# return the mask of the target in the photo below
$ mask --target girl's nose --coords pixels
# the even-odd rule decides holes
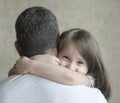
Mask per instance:
[[[75,66],[72,62],[71,64],[67,64],[65,67],[73,71],[75,71]]]

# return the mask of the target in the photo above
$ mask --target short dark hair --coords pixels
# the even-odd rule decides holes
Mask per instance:
[[[29,57],[35,55],[44,53],[45,51],[50,49],[57,48],[57,39],[59,31],[59,29],[55,15],[49,10],[43,7],[38,7],[32,7],[27,9],[21,13],[18,17],[16,21],[15,27],[16,31],[16,35],[18,43],[21,49],[24,56],[28,56]]]

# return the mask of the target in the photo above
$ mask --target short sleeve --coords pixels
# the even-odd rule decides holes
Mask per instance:
[[[87,76],[89,79],[91,83],[91,87],[94,87],[95,83],[95,78],[92,76],[91,75],[87,75]]]

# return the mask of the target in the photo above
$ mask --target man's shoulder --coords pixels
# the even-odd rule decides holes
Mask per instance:
[[[80,91],[84,92],[88,92],[87,93],[92,95],[93,96],[97,96],[97,97],[101,95],[103,95],[101,91],[97,88],[93,88],[86,86],[82,85],[78,85],[77,87],[79,91],[80,88]]]
[[[0,82],[0,103],[15,103],[13,102],[18,103],[33,103],[38,100],[40,100],[37,98],[37,94],[36,87],[38,82],[40,85],[40,78],[37,77],[32,75],[26,74],[24,75],[17,75],[11,76],[5,79]],[[37,101],[36,103],[38,103]]]
[[[88,99],[88,100],[93,101],[97,101],[97,103],[107,103],[107,100],[106,100],[104,95],[102,93],[98,88],[93,88],[85,86],[84,85],[81,89],[83,90],[83,94],[84,92],[86,97],[87,95]],[[87,93],[85,93],[85,92],[86,92]]]
[[[52,97],[53,99],[55,94],[56,95],[55,98],[56,101],[58,99],[59,101],[61,97],[61,100],[62,100],[61,96],[64,95],[64,99],[63,100],[65,99],[67,102],[72,103],[76,102],[77,103],[83,102],[86,103],[107,103],[107,102],[104,96],[100,90],[96,88],[93,88],[82,85],[73,86],[69,86],[67,85],[61,84],[54,82],[48,81],[50,82],[46,82],[46,85],[43,85],[45,86],[41,88],[43,89],[45,93],[50,93],[49,97],[50,95],[51,99]],[[49,85],[49,86],[47,85],[48,83]],[[65,102],[61,101],[62,102],[64,103]],[[52,93],[54,94],[53,96]]]
[[[22,87],[23,85],[26,86],[30,86],[30,85],[34,86],[34,84],[38,83],[38,80],[40,83],[40,78],[39,77],[28,74],[24,74],[26,75],[14,75],[7,78],[1,81],[0,82],[0,90],[2,90],[6,89],[11,90],[13,87],[16,88]]]
[[[91,88],[83,85],[71,86],[66,85],[58,83],[42,78],[27,74],[23,75],[12,76],[0,82],[0,99],[7,100],[8,100],[8,102],[2,102],[5,103],[13,103],[9,101],[14,101],[16,98],[20,100],[20,101],[24,99],[21,98],[28,98],[24,100],[27,101],[33,101],[37,100],[46,101],[47,98],[49,102],[49,103],[53,103],[53,101],[57,101],[54,103],[107,103],[105,100],[104,96],[102,94],[99,89],[95,88]],[[40,97],[41,95],[42,100],[36,97]],[[10,96],[14,94],[14,96]],[[64,99],[63,97],[64,94]],[[42,103],[44,102],[39,102]],[[16,94],[17,92],[17,96]],[[34,100],[33,98],[34,96]],[[36,103],[38,103],[37,101]],[[10,97],[12,98],[9,98]]]
[[[85,90],[92,93],[97,93],[101,92],[98,88],[94,88],[82,85],[81,84],[81,89],[84,90]],[[79,85],[78,86],[79,88]]]

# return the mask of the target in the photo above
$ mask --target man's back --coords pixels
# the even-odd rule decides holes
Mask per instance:
[[[69,86],[61,84],[42,78],[31,75],[26,74],[24,75],[12,76],[8,78],[1,82],[0,83],[0,103],[107,103],[104,97],[98,89],[87,87],[82,85],[74,86]]]

